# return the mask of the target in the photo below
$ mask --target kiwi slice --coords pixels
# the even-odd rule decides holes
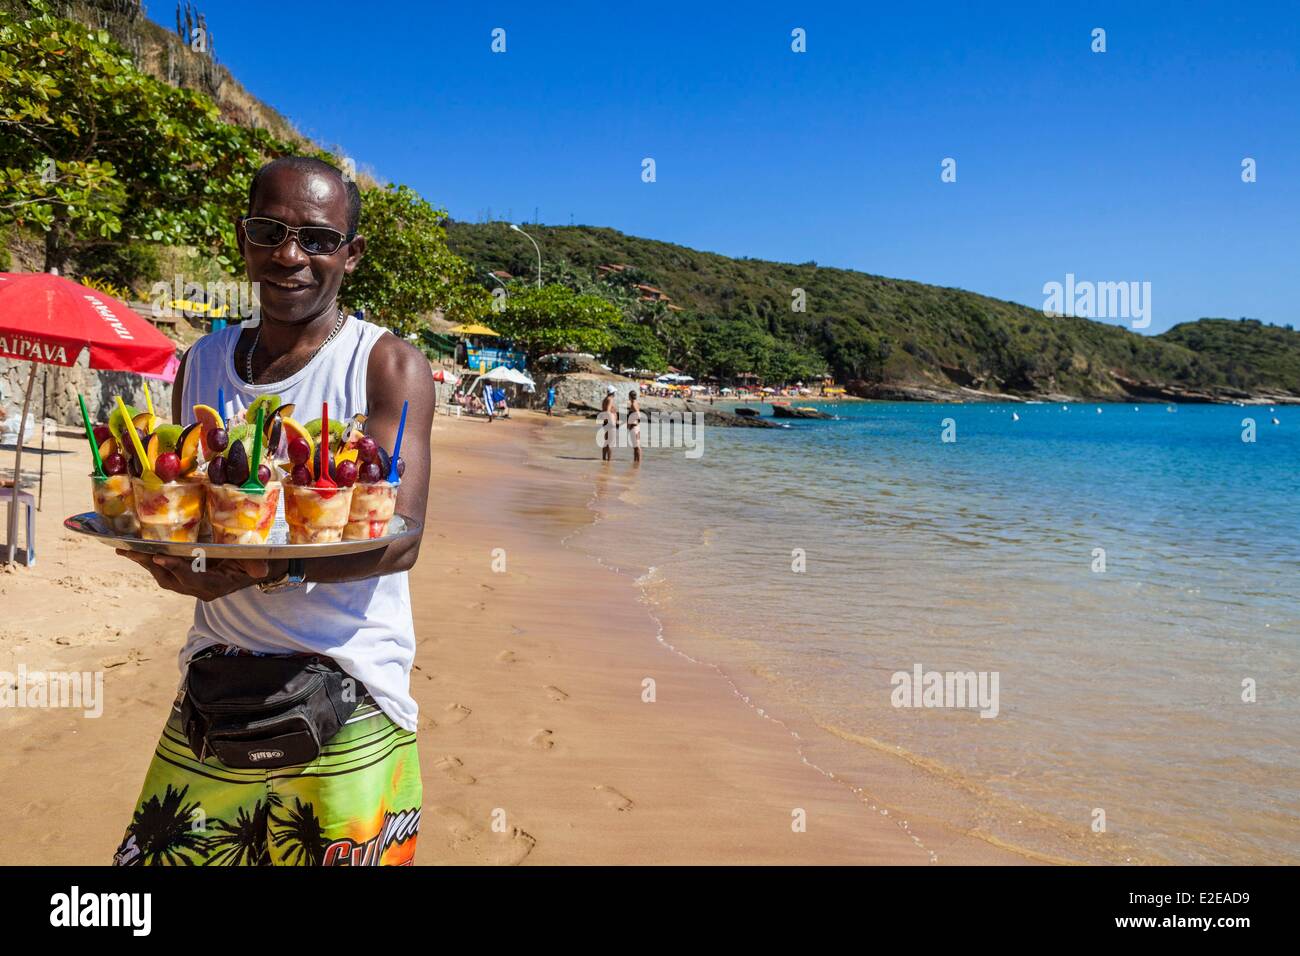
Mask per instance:
[[[343,434],[343,423],[335,419],[331,418],[329,425],[331,447],[342,444]],[[319,417],[303,424],[303,428],[311,437],[314,443],[319,444],[322,421]]]
[[[172,424],[164,424],[158,426],[154,433],[158,439],[161,453],[173,452],[177,449],[180,437],[184,430],[183,426]]]
[[[268,394],[257,397],[248,407],[245,413],[246,422],[255,422],[257,417],[257,410],[260,406],[264,406],[264,422],[269,422],[272,416],[282,403],[281,396],[274,394]]]
[[[115,405],[109,415],[107,424],[111,434],[118,440],[119,446],[124,443],[123,438],[126,434],[126,427],[121,414],[121,409]],[[127,411],[130,418],[133,419],[142,411],[131,406],[127,406]],[[124,441],[129,442],[129,437]]]

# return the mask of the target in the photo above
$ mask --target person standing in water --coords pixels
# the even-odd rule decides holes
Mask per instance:
[[[615,397],[616,389],[614,385],[608,385],[605,397],[602,401],[601,411],[605,418],[605,439],[602,446],[602,460],[607,461],[612,460],[612,448],[618,434],[618,422],[619,416]]]
[[[640,440],[640,426],[642,414],[638,404],[638,392],[634,389],[629,392],[629,400],[627,421],[629,432],[629,438],[634,454],[634,465],[639,465],[642,459]]]

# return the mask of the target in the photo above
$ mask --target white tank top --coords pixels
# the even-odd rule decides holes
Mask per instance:
[[[314,653],[328,655],[366,687],[379,707],[400,727],[415,732],[418,708],[410,693],[409,678],[416,649],[407,574],[402,572],[346,583],[307,583],[304,588],[268,595],[252,586],[209,602],[196,601],[194,623],[179,657],[182,675],[194,654],[217,642],[259,653]],[[322,402],[328,401],[331,418],[343,419],[367,410],[367,367],[372,347],[387,330],[351,316],[339,332],[303,369],[284,381],[250,386],[235,374],[233,354],[242,326],[231,326],[199,339],[188,351],[181,399],[187,421],[193,404],[217,405],[219,388],[224,391],[225,416],[246,409],[257,396],[272,393],[298,406],[293,417],[305,421],[319,417]]]

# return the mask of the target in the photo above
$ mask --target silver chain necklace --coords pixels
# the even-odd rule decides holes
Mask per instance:
[[[346,317],[336,302],[336,308],[338,312],[338,317],[332,330],[323,342],[317,347],[304,365],[308,365],[337,334],[343,326]],[[250,385],[254,384],[253,377],[253,355],[260,340],[261,322],[256,329],[254,339],[246,355],[245,368],[245,379]]]

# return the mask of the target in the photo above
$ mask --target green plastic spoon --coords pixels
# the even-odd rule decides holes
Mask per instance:
[[[259,404],[257,408],[256,423],[254,437],[253,452],[250,462],[248,479],[240,486],[240,490],[252,494],[260,494],[266,491],[259,477],[262,453],[264,417],[264,404]]]

